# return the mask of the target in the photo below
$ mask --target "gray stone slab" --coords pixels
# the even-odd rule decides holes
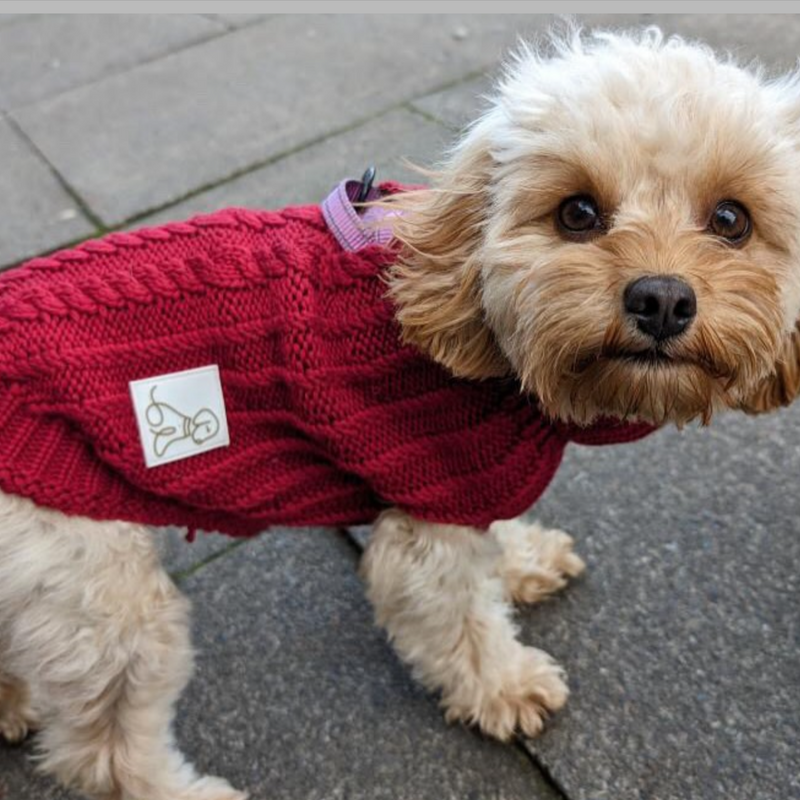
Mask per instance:
[[[355,544],[363,550],[367,545],[370,536],[372,531],[372,526],[368,525],[361,525],[357,526],[353,526],[346,529],[348,536],[353,540]]]
[[[652,24],[658,25],[666,33],[676,33],[688,39],[701,40],[722,51],[729,51],[744,63],[754,58],[779,69],[792,69],[795,65],[797,54],[797,40],[800,33],[800,14],[651,14],[585,14],[573,15],[584,28],[599,27],[614,29],[636,27]]]
[[[191,44],[225,32],[222,22],[207,19],[197,15],[67,15],[46,14],[31,16],[12,25],[0,27],[0,108],[7,109],[29,104],[89,82],[94,81]],[[112,105],[98,113],[101,119],[114,113]]]
[[[64,190],[50,170],[5,119],[0,118],[0,161],[3,177],[3,190],[0,197],[0,267],[12,264],[39,253],[92,233],[95,227],[85,218],[72,197]]]
[[[541,18],[437,16],[284,16],[231,33],[226,36],[20,110],[15,117],[41,149],[106,223],[117,223],[305,143],[373,116],[403,101],[427,93],[495,61],[505,45],[521,31],[542,25]],[[460,39],[456,34],[468,24],[476,33]]]
[[[773,67],[786,70],[794,68],[797,58],[797,43],[800,32],[800,14],[646,14],[641,16],[643,22],[652,22],[662,27],[665,32],[678,33],[687,38],[703,40],[714,47],[733,53],[739,61],[759,60]]]
[[[418,99],[412,102],[413,107],[433,117],[454,130],[461,130],[477,116],[488,104],[484,97],[492,88],[493,81],[490,76],[486,75],[460,83],[453,87]]]
[[[251,791],[253,798],[381,800],[444,800],[448,798],[556,800],[534,766],[515,748],[487,741],[464,729],[445,725],[434,700],[415,685],[375,628],[356,573],[354,550],[334,533],[313,530],[276,532],[239,549],[188,579],[183,586],[195,602],[196,641],[200,652],[197,676],[181,706],[177,735],[202,769],[221,773]]]
[[[568,670],[573,693],[566,710],[553,721],[546,735],[530,744],[572,800],[650,799],[767,800],[800,796],[800,513],[796,476],[800,473],[800,406],[763,420],[734,416],[716,422],[710,430],[665,430],[641,443],[613,448],[573,448],[534,516],[572,532],[589,566],[588,574],[557,600],[522,613],[524,637],[548,649]]]
[[[9,23],[18,21],[31,15],[17,14],[0,14],[0,25],[4,25]]]
[[[32,744],[28,742],[21,746],[9,747],[0,741],[0,799],[5,800],[85,800],[76,794],[60,787],[47,777],[38,774],[32,761]]]
[[[421,177],[402,163],[404,158],[421,165],[430,165],[440,154],[450,135],[447,130],[407,110],[392,111],[353,130],[331,137],[271,164],[169,207],[137,223],[151,224],[186,218],[196,213],[206,212],[232,205],[249,207],[274,208],[295,204],[320,202],[338,181],[348,176],[360,176],[369,164],[377,166],[377,181],[389,179],[420,183]]]

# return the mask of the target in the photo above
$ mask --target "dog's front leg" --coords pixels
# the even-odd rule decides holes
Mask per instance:
[[[561,669],[545,652],[520,644],[507,599],[509,594],[502,577],[503,551],[496,537],[471,528],[422,522],[394,509],[383,514],[377,523],[361,564],[368,595],[375,608],[378,624],[386,629],[399,655],[412,666],[415,677],[431,690],[440,690],[447,720],[477,724],[485,733],[506,740],[517,730],[532,736],[540,732],[546,714],[563,706],[568,694]]]

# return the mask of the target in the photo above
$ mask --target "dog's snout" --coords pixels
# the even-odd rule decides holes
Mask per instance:
[[[635,321],[640,331],[647,334],[657,341],[662,341],[682,333],[689,325],[696,315],[697,307],[696,296],[691,286],[679,279],[671,276],[649,276],[637,279],[626,287],[623,299],[625,310]]]

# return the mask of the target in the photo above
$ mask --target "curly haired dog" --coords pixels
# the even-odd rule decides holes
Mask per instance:
[[[399,257],[385,275],[403,340],[461,381],[513,381],[555,424],[589,426],[606,417],[658,425],[708,419],[727,407],[762,412],[792,401],[800,388],[800,193],[800,74],[774,79],[715,56],[708,48],[648,30],[637,34],[567,34],[545,55],[525,48],[510,64],[489,108],[456,145],[430,187],[389,198]],[[176,749],[171,732],[174,703],[192,672],[187,605],[158,562],[152,533],[138,521],[105,522],[47,508],[13,492],[0,495],[0,735],[13,742],[38,727],[43,768],[87,795],[104,800],[236,800],[245,797],[220,779],[199,777]],[[440,693],[448,719],[472,723],[497,738],[540,733],[545,715],[560,708],[568,696],[562,670],[546,653],[518,642],[509,604],[537,602],[584,569],[567,534],[515,520],[497,521],[483,529],[426,520],[396,507],[380,515],[361,566],[369,597],[398,652],[425,686]]]

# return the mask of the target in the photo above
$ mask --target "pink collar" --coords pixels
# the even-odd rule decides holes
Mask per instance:
[[[358,179],[345,179],[339,183],[321,204],[323,216],[328,226],[343,249],[349,251],[357,251],[372,245],[387,246],[392,238],[391,227],[376,224],[391,214],[385,207],[371,207],[357,212],[354,203],[361,190],[362,184]],[[382,194],[378,188],[371,188],[367,196],[367,202],[381,198]]]

